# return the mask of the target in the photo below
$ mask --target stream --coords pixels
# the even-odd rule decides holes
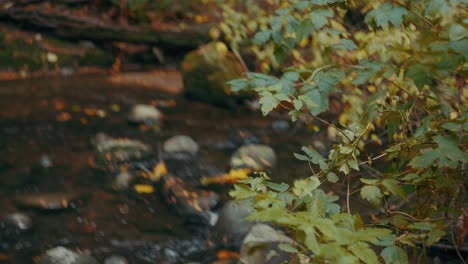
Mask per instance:
[[[145,88],[119,86],[110,84],[103,75],[78,76],[30,79],[15,81],[4,81],[0,83],[0,210],[0,217],[17,212],[31,216],[31,228],[23,232],[0,231],[0,263],[29,263],[50,248],[61,246],[89,253],[100,261],[114,254],[123,256],[131,263],[177,263],[181,258],[170,256],[184,251],[183,261],[206,261],[197,253],[197,244],[201,243],[191,226],[161,199],[157,192],[142,195],[130,189],[121,191],[113,190],[111,186],[114,175],[103,170],[99,170],[90,165],[90,157],[94,156],[91,140],[99,132],[115,137],[137,139],[151,146],[157,154],[163,141],[173,136],[184,134],[193,138],[200,146],[199,161],[225,173],[228,169],[230,157],[236,148],[229,147],[230,138],[248,136],[275,149],[278,162],[271,173],[272,179],[290,182],[296,178],[309,175],[310,171],[305,163],[295,160],[292,153],[298,152],[301,146],[312,142],[314,135],[301,126],[296,127],[288,122],[287,115],[265,118],[257,111],[252,111],[244,107],[228,110],[188,100],[180,96],[166,94],[159,91]],[[158,131],[127,123],[127,113],[133,104],[152,104],[156,105],[166,118]],[[47,210],[21,206],[17,199],[34,199],[34,194],[40,197],[41,193],[57,193],[75,195],[79,198],[63,210]],[[225,201],[230,186],[224,186],[219,193]]]

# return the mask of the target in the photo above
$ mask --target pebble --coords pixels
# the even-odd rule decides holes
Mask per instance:
[[[250,168],[256,170],[261,170],[267,168],[271,168],[275,166],[276,160],[276,156],[274,150],[270,147],[266,145],[256,144],[252,144],[250,145],[245,145],[241,147],[235,152],[231,158],[230,163],[231,168]]]
[[[165,141],[163,145],[163,149],[166,153],[173,154],[182,153],[186,153],[191,155],[194,156],[198,153],[199,149],[199,145],[191,137],[184,135],[179,135],[172,137]]]
[[[163,115],[159,110],[152,106],[150,105],[138,104],[134,106],[133,106],[128,117],[128,121],[132,123],[142,123],[148,125],[155,125],[160,124],[161,120],[162,122]]]
[[[29,230],[32,226],[32,220],[28,215],[21,213],[17,212],[19,213],[13,213],[9,214],[4,217],[4,223],[8,225],[14,226],[17,230],[25,231]]]
[[[79,254],[71,250],[61,246],[47,250],[39,259],[38,264],[98,264],[98,261],[94,257],[82,254]]]

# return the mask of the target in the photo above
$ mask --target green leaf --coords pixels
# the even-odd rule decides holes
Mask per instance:
[[[295,99],[293,101],[294,108],[298,111],[300,111],[303,105],[302,101]]]
[[[342,49],[350,51],[354,50],[358,48],[355,43],[351,40],[342,38],[343,39],[340,39],[341,44],[334,44],[332,47],[335,49]]]
[[[425,84],[426,85],[432,86],[433,82],[432,76],[434,75],[429,67],[425,65],[419,64],[413,64],[415,65],[410,65],[406,71],[405,72],[405,77],[410,78],[414,81],[415,84],[419,89],[421,91]]]
[[[234,190],[230,191],[229,194],[232,197],[238,200],[248,199],[257,195],[257,193],[251,190],[247,185],[243,184],[235,184],[234,186]]]
[[[278,64],[283,64],[287,57],[288,57],[289,49],[286,45],[280,45],[276,47],[274,51],[274,55],[275,59]]]
[[[301,154],[295,153],[292,154],[294,155],[296,159],[303,161],[309,161],[310,159],[309,157]]]
[[[402,188],[398,185],[398,181],[397,181],[393,179],[386,179],[382,181],[382,185],[388,190],[392,193],[399,196],[405,200],[405,201],[409,202],[409,201],[405,193]]]
[[[363,69],[359,69],[357,70],[358,76],[351,82],[356,85],[360,85],[365,83],[371,79],[374,78],[378,77],[377,73],[381,72],[384,68],[384,64],[380,62],[371,62],[367,60],[363,60],[359,62],[359,66],[365,68]]]
[[[457,132],[461,130],[462,128],[462,124],[454,123],[447,123],[443,125],[442,126],[442,127],[453,132]]]
[[[298,73],[296,72],[287,72],[283,74],[282,78],[284,78],[292,82],[295,82],[300,79],[298,78],[300,77]]]
[[[312,163],[320,166],[320,169],[324,170],[328,169],[328,164],[326,163],[326,159],[319,153],[316,150],[308,148],[304,146],[301,149],[302,151],[306,153]]]
[[[312,196],[312,192],[320,186],[320,181],[317,177],[313,176],[303,180],[298,180],[294,182],[294,186],[292,190],[295,195],[299,197],[310,196]]]
[[[433,223],[425,222],[418,222],[408,225],[408,228],[416,229],[418,230],[429,231],[433,229],[434,228],[434,224]]]
[[[340,3],[345,1],[343,0],[311,0],[309,1],[313,4],[320,5],[326,5],[334,3]]]
[[[257,44],[261,45],[267,42],[271,37],[272,32],[269,30],[265,30],[267,31],[261,31],[256,33],[253,39],[253,42]]]
[[[311,12],[311,20],[312,24],[315,29],[315,30],[319,30],[325,26],[328,22],[328,18],[329,18],[333,17],[333,13],[330,10],[326,9],[317,9]]]
[[[361,260],[365,263],[368,264],[378,264],[378,258],[374,251],[371,249],[367,243],[360,242],[356,242],[356,243],[349,246],[348,249],[350,251]]]
[[[320,92],[321,92],[326,95],[333,92],[337,91],[336,86],[340,81],[341,79],[345,77],[345,73],[341,70],[330,70],[328,71],[321,71],[316,74],[313,80],[313,81],[317,86]]]
[[[408,264],[408,257],[405,251],[398,247],[394,246],[389,246],[384,249],[381,253],[381,255],[386,263],[389,264]]]
[[[286,243],[280,243],[279,245],[278,243],[278,248],[283,251],[285,252],[292,253],[298,253],[298,250],[291,245],[292,244]]]
[[[368,13],[365,18],[365,22],[368,23],[372,21],[379,27],[386,29],[390,23],[397,27],[401,25],[403,21],[403,16],[408,14],[407,10],[401,6],[394,6],[390,3],[384,3],[377,8]]]
[[[452,41],[456,41],[468,37],[468,30],[465,29],[465,27],[459,24],[452,24],[450,29],[449,36],[450,40]]]
[[[304,95],[307,100],[302,100],[304,101],[311,112],[311,114],[315,116],[329,109],[329,100],[328,96],[324,95],[317,90],[313,90],[309,92],[308,92]]]
[[[459,162],[466,162],[467,156],[464,152],[459,149],[459,143],[457,139],[453,137],[435,136],[432,139],[437,143],[438,147],[434,149],[427,150],[422,154],[416,157],[410,162],[410,166],[414,168],[421,168],[428,167],[434,165],[441,167],[446,167],[453,168],[457,167]]]
[[[427,242],[428,246],[429,246],[437,242],[444,236],[445,236],[446,232],[443,230],[435,228],[434,228],[430,230],[430,231],[427,235]]]
[[[356,233],[356,239],[360,240],[361,241],[366,241],[375,244],[380,242],[380,239],[382,239],[386,237],[392,233],[393,232],[389,229],[383,228],[362,228],[364,229],[359,229]]]
[[[326,176],[327,180],[332,183],[336,183],[339,179],[339,178],[335,173],[331,172],[329,172]]]
[[[274,97],[274,96],[271,92],[267,91],[262,91],[264,92],[260,93],[260,97],[261,97],[259,101],[263,115],[265,116],[275,108],[276,108],[280,101]]]
[[[380,200],[383,196],[380,189],[378,187],[374,186],[365,186],[361,189],[360,194],[362,198],[367,200],[373,204],[376,205],[381,202],[380,201]]]
[[[236,92],[247,89],[249,85],[247,80],[243,78],[239,78],[241,79],[235,79],[228,82],[226,83],[230,86],[231,90],[231,91]]]
[[[380,181],[376,179],[375,179],[359,178],[360,181],[366,184],[371,185],[375,185]]]
[[[318,230],[329,240],[338,240],[339,238],[339,234],[335,225],[333,221],[329,219],[325,218],[318,218],[313,221],[313,223]]]
[[[467,38],[456,41],[451,41],[449,42],[449,46],[452,50],[461,55],[463,55],[465,60],[468,60],[468,38]]]
[[[288,190],[289,189],[289,185],[285,183],[282,183],[278,184],[273,182],[269,182],[267,181],[263,183],[269,188],[275,191],[280,192],[284,192]]]

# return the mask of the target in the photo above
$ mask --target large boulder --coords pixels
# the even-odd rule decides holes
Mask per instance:
[[[212,232],[212,240],[217,244],[224,247],[233,248],[239,248],[244,238],[254,224],[254,222],[246,220],[247,216],[252,213],[253,209],[250,200],[243,200],[241,201],[228,201],[218,212],[218,220]]]
[[[182,75],[186,95],[191,98],[219,106],[228,107],[232,107],[239,101],[247,97],[247,93],[232,95],[229,87],[226,83],[233,79],[240,78],[243,71],[243,67],[239,62],[234,54],[228,51],[224,43],[220,42],[213,42],[200,47],[196,50],[191,52],[186,55],[181,65]]]

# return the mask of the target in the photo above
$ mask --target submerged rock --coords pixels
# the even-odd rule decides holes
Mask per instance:
[[[161,123],[162,121],[163,115],[159,110],[152,106],[150,105],[138,104],[134,106],[133,106],[128,117],[128,121],[132,123],[140,123],[148,125],[157,125]]]
[[[267,168],[271,168],[275,166],[276,160],[276,156],[274,150],[270,147],[266,145],[256,144],[249,145],[245,145],[241,147],[235,152],[231,158],[230,163],[231,168],[250,168],[256,170],[261,170]]]
[[[126,139],[120,138],[113,138],[103,133],[98,133],[92,141],[96,150],[96,160],[99,164],[110,162],[122,162],[135,161],[142,160],[151,156],[152,152],[151,148],[147,145],[137,140]]]
[[[245,236],[249,231],[254,224],[254,222],[244,219],[253,211],[251,205],[250,201],[246,200],[241,201],[229,201],[218,211],[219,217],[217,222],[212,232],[212,237],[216,244],[220,244],[226,247],[239,248]]]
[[[278,248],[278,244],[288,244],[293,245],[292,239],[286,236],[281,232],[265,224],[256,224],[252,228],[243,241],[241,246],[239,263],[244,264],[249,264],[253,263],[258,264],[274,264],[289,263],[290,257],[290,253],[284,252]],[[276,254],[270,254],[273,250]]]
[[[73,193],[22,193],[24,194],[19,194],[15,196],[15,201],[19,206],[39,209],[52,210],[67,209],[70,205],[70,203],[78,199],[80,195]]]
[[[234,54],[228,51],[226,46],[221,42],[213,42],[200,47],[196,50],[191,52],[186,55],[181,65],[183,82],[184,82],[185,92],[188,97],[216,105],[226,107],[233,107],[237,101],[247,97],[245,93],[236,95],[232,95],[229,87],[226,83],[231,80],[241,77],[241,73],[243,72],[243,68]]]
[[[59,247],[54,248],[47,250],[44,254],[40,256],[38,264],[98,264],[98,261],[94,257],[87,255],[77,253],[64,247],[59,246]]]
[[[6,215],[3,220],[3,224],[7,227],[11,227],[19,231],[25,231],[29,230],[32,226],[32,219],[28,215],[21,213],[12,213]]]
[[[173,155],[184,154],[188,154],[192,156],[196,156],[196,153],[197,155],[199,149],[199,145],[190,137],[185,135],[178,135],[173,137],[172,137],[164,142],[163,146],[163,150],[167,153]]]
[[[179,214],[186,217],[189,222],[200,223],[213,226],[217,219],[217,216],[211,211],[217,204],[219,200],[219,196],[215,193],[211,191],[197,190],[192,190],[185,184],[181,178],[171,175],[166,175],[161,179],[162,185],[162,191],[166,202],[170,207],[175,209]]]
[[[111,255],[113,256],[108,257],[104,260],[104,264],[128,264],[128,262],[126,258],[122,256],[115,255]]]

